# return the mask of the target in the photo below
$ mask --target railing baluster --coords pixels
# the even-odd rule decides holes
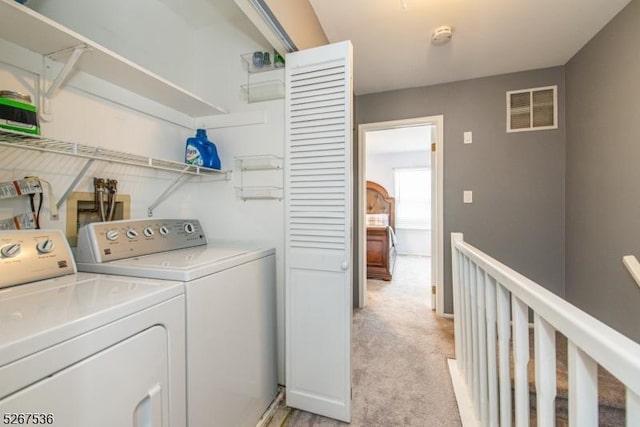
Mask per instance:
[[[627,388],[626,391],[626,427],[636,427],[640,425],[640,396],[634,393],[631,389]]]
[[[488,426],[495,427],[499,426],[498,417],[498,388],[496,340],[496,281],[492,277],[485,273],[486,330],[487,349],[488,401],[489,406],[488,417]]]
[[[513,343],[514,375],[515,416],[515,423],[516,427],[522,427],[529,426],[529,398],[528,375],[527,367],[529,359],[529,341],[528,318],[528,306],[512,294]]]
[[[487,376],[487,343],[486,339],[485,292],[485,272],[478,265],[476,271],[477,291],[478,350],[479,380],[479,392],[480,414],[481,425],[488,426],[488,399]]]
[[[477,267],[475,263],[471,263],[470,278],[471,278],[470,283],[471,286],[470,291],[471,325],[472,343],[472,369],[473,373],[472,377],[473,381],[472,388],[472,392],[474,407],[476,418],[480,418],[479,404],[480,398],[479,375],[479,364],[478,331],[478,323],[477,296],[478,292],[477,283]]]
[[[509,351],[510,329],[510,309],[509,302],[510,298],[509,293],[504,287],[497,283],[497,319],[498,331],[499,353],[500,415],[500,427],[510,427],[512,424],[511,388],[510,373]]]
[[[568,341],[569,410],[569,427],[596,427],[598,424],[597,365],[594,360],[573,343],[573,342]]]
[[[470,296],[470,274],[471,262],[467,257],[465,265],[465,326],[466,348],[465,354],[466,358],[465,362],[466,378],[467,385],[471,392],[473,400],[473,382],[472,337],[473,333],[472,322],[472,318]]]
[[[465,285],[466,277],[465,273],[467,260],[465,256],[461,254],[460,261],[459,287],[460,321],[460,350],[461,348],[460,360],[458,363],[460,371],[464,378],[466,379],[467,365],[466,365],[468,349],[466,345],[467,329],[467,314],[465,306],[466,296],[466,289]]]
[[[455,246],[456,241],[462,241],[463,236],[455,233],[452,236],[452,246],[453,250],[452,263],[453,302],[454,318],[454,338],[456,362],[458,370],[461,371],[461,354],[462,350],[460,341],[461,339],[461,322],[460,293],[460,266],[461,264],[460,259],[461,255],[459,250]]]
[[[465,273],[467,260],[465,255],[461,255],[460,260],[460,284],[459,288],[460,316],[461,324],[460,322],[461,334],[460,341],[461,351],[460,371],[463,377],[466,381],[466,360],[467,354],[466,339],[467,335],[466,324],[466,318],[467,316],[465,304],[466,296],[465,282],[466,278]]]
[[[555,332],[554,328],[537,313],[534,313],[534,332],[535,342],[534,346],[535,354],[535,371],[536,393],[537,400],[536,404],[537,426],[540,427],[551,426],[555,424],[556,371],[556,355]]]

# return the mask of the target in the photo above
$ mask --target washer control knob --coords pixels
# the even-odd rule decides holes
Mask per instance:
[[[195,228],[193,224],[189,222],[188,222],[184,224],[184,231],[188,234],[192,234],[195,232]]]
[[[21,248],[20,244],[16,243],[12,244],[10,244],[6,245],[1,248],[0,247],[0,252],[2,256],[8,258],[12,258],[16,256],[20,253],[21,249]]]
[[[115,230],[110,230],[106,232],[105,236],[107,240],[112,241],[116,241],[119,237],[119,231]]]
[[[136,238],[140,235],[139,234],[136,230],[132,229],[128,229],[126,232],[126,236],[131,240]]]
[[[41,254],[46,254],[52,252],[55,246],[54,241],[50,239],[46,239],[37,243],[36,247],[37,251]]]
[[[162,236],[166,236],[169,232],[169,229],[165,226],[161,226],[159,229],[159,231]]]
[[[143,230],[143,232],[144,236],[148,237],[152,237],[154,234],[154,232],[151,227],[145,227]]]

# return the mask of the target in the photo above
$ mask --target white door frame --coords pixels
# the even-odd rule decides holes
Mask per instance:
[[[432,125],[436,127],[436,150],[435,161],[432,165],[432,178],[436,183],[436,197],[431,199],[435,205],[436,216],[432,220],[432,240],[435,239],[436,252],[432,253],[434,269],[433,273],[435,278],[436,292],[436,314],[444,315],[444,238],[443,215],[443,154],[444,132],[444,115],[432,116],[390,121],[360,124],[358,128],[358,174],[357,178],[360,207],[356,213],[359,219],[359,226],[357,243],[358,247],[359,295],[358,307],[365,307],[367,302],[366,257],[366,223],[365,219],[366,201],[366,131],[381,130],[420,125]]]

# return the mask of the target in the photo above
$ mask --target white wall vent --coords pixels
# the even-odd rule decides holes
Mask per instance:
[[[514,132],[538,130],[553,129],[558,128],[557,90],[557,86],[543,87],[512,91],[506,93],[507,112],[506,116],[507,132]]]

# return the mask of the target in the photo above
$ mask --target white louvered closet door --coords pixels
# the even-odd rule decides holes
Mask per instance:
[[[351,153],[352,148],[352,48],[349,41],[288,54],[286,60],[286,253],[285,258],[286,280],[286,370],[287,404],[296,408],[348,422],[350,418],[351,380],[350,350],[352,305],[352,211]]]

